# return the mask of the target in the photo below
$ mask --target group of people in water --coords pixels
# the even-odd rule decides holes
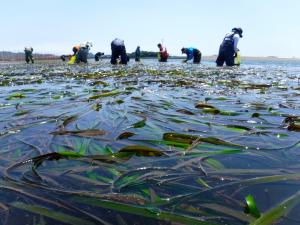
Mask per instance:
[[[243,37],[243,30],[238,27],[232,29],[231,33],[227,34],[220,45],[219,52],[216,62],[217,66],[222,67],[226,62],[226,66],[230,66],[239,65],[239,60],[234,60],[239,57],[239,52],[238,45],[239,39]],[[117,38],[111,42],[111,59],[110,61],[112,65],[121,64],[125,65],[129,62],[129,58],[127,54],[125,45],[124,40]],[[87,63],[88,59],[89,52],[92,46],[92,42],[87,42],[73,47],[73,54],[66,56],[64,55],[60,57],[64,61],[69,57],[69,64],[78,63]],[[186,59],[182,62],[187,62],[193,59],[193,63],[198,64],[201,62],[202,52],[196,48],[191,47],[189,48],[183,47],[181,50],[182,54],[186,54]],[[158,54],[158,58],[159,62],[168,62],[169,54],[166,47],[160,42],[157,46],[159,50]],[[32,55],[33,49],[32,47],[26,47],[24,51],[25,51],[25,59],[27,63],[35,63]],[[139,62],[141,58],[141,53],[140,46],[137,46],[135,53],[135,61]],[[95,54],[95,60],[99,61],[100,57],[105,54],[103,53],[99,52]]]

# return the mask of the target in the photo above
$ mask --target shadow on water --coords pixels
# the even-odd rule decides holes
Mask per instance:
[[[298,64],[271,63],[267,64],[249,63],[240,68],[215,68],[209,63],[201,65],[180,64],[178,60],[162,65],[150,60],[140,64],[131,64],[125,67],[112,67],[106,61],[86,66],[69,66],[59,63],[44,63],[28,66],[21,64],[4,64],[0,66],[0,147],[0,224],[204,224],[299,224],[300,180],[299,152],[300,142],[300,87],[299,80],[300,68]]]

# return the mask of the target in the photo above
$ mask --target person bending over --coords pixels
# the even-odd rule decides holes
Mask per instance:
[[[76,51],[75,49],[75,52],[73,47],[73,51],[76,56],[76,60],[75,61],[78,65],[80,62],[87,63],[89,51],[92,46],[92,43],[91,42],[87,42],[85,43],[80,45],[80,48]]]
[[[186,54],[187,56],[187,58],[182,62],[188,62],[188,61],[193,59],[193,63],[198,64],[201,62],[201,58],[202,54],[201,53],[198,49],[194,48],[182,48],[181,50],[182,54]]]
[[[94,57],[96,62],[98,62],[100,59],[102,55],[103,57],[104,53],[100,52],[97,52]]]
[[[116,65],[118,63],[117,61],[119,57],[121,58],[119,63],[122,64],[126,65],[128,61],[128,57],[126,53],[126,49],[125,47],[124,40],[122,40],[118,38],[115,38],[111,43],[111,48],[112,52],[111,57],[111,64]]]

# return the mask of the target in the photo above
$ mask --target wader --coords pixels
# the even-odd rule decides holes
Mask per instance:
[[[225,62],[227,66],[234,66],[234,58],[235,54],[234,47],[234,42],[233,38],[234,34],[231,35],[225,38],[220,46],[219,53],[217,60],[216,59],[217,66],[223,66],[224,62]]]
[[[111,45],[112,54],[111,57],[111,64],[115,65],[116,63],[117,65],[117,60],[120,56],[121,58],[121,59],[120,63],[126,65],[129,60],[128,61],[128,57],[126,53],[126,49],[125,46],[121,45],[115,45],[113,42]]]
[[[29,62],[34,63],[34,60],[32,55],[32,51],[25,50],[25,59],[26,63],[31,63]]]
[[[193,52],[193,56],[194,60],[193,58],[193,63],[197,64],[201,62],[201,58],[202,54],[201,53],[198,49],[194,49]]]

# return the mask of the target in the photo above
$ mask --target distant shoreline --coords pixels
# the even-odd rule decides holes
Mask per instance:
[[[272,56],[265,57],[255,56],[241,56],[242,61],[265,61],[269,62],[270,61],[283,61],[300,62],[300,58],[293,57],[289,58],[278,57]],[[34,54],[34,58],[38,61],[51,61],[60,60],[60,56],[56,55],[46,54],[36,53],[38,54]],[[0,57],[0,62],[19,62],[24,61],[24,55],[21,54],[23,53],[14,53],[12,53],[17,55],[15,55],[6,57]],[[205,61],[215,61],[217,57],[217,55],[211,55],[209,56],[202,56],[202,60]],[[170,56],[169,59],[186,59],[186,57],[184,56]],[[101,57],[103,59],[109,59],[111,55],[103,55],[105,56]],[[156,59],[156,57],[140,57],[143,59]],[[135,59],[132,56],[131,59]],[[1,52],[0,51],[0,56],[1,56]],[[89,59],[94,59],[92,58],[91,58]]]
[[[266,57],[252,56],[241,56],[242,60],[251,60],[268,61],[300,61],[300,58],[290,57],[292,58],[286,58],[271,56]],[[203,58],[201,59],[208,60],[214,60],[218,57],[215,55],[213,56],[203,56]]]

